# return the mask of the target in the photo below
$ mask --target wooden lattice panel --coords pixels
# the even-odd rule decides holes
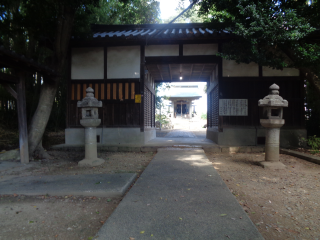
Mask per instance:
[[[147,127],[154,127],[154,118],[155,113],[154,104],[154,96],[152,92],[145,86],[144,89],[144,126]]]

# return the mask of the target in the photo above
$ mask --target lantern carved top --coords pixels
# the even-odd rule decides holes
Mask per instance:
[[[98,99],[94,98],[94,93],[93,95],[94,90],[90,87],[89,86],[86,90],[86,96],[82,101],[78,101],[77,103],[77,107],[87,108],[90,107],[102,107],[102,102],[97,100]]]
[[[283,99],[280,95],[279,97],[279,91],[277,91],[281,88],[278,85],[274,84],[269,87],[270,91],[269,95],[268,95],[262,99],[261,98],[258,102],[258,106],[263,107],[288,107],[288,101]]]

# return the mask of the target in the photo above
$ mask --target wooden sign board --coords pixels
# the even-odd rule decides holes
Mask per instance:
[[[248,116],[248,100],[246,99],[219,99],[219,116]]]
[[[141,94],[136,94],[135,97],[135,103],[141,103]]]

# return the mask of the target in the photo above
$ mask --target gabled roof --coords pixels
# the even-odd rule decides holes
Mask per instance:
[[[195,92],[180,92],[169,96],[169,98],[180,98],[191,97],[189,98],[200,97],[198,98],[202,97],[199,93]]]
[[[98,39],[96,38],[135,39],[181,39],[181,38],[185,39],[200,38],[204,39],[222,37],[229,37],[232,35],[227,31],[217,31],[207,24],[203,23],[181,24],[153,24],[131,25],[99,25],[95,24],[91,26],[93,33],[93,38]]]

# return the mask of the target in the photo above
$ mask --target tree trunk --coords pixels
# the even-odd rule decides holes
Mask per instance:
[[[306,68],[300,68],[301,73],[302,73],[305,78],[314,88],[318,94],[319,97],[320,95],[320,82],[319,75],[316,74],[312,69]]]
[[[58,84],[56,83],[58,82],[50,82],[47,80],[45,80],[41,88],[41,91],[38,106],[32,118],[31,122],[29,126],[29,132],[28,136],[29,144],[29,153],[32,155],[41,141],[48,121],[49,119],[53,103],[57,89]]]
[[[57,73],[60,76],[50,79],[53,81],[49,81],[48,79],[44,78],[44,82],[42,86],[38,105],[36,110],[32,118],[31,122],[29,126],[29,132],[28,136],[29,142],[29,150],[30,156],[34,154],[37,149],[37,157],[44,158],[48,158],[48,156],[45,152],[42,146],[42,137],[43,135],[50,116],[53,104],[58,87],[59,82],[63,77],[67,62],[67,56],[68,52],[69,42],[71,38],[72,30],[76,8],[67,7],[61,4],[60,9],[60,14],[57,18],[57,27],[55,36],[56,36],[54,45],[53,66],[51,66]]]

